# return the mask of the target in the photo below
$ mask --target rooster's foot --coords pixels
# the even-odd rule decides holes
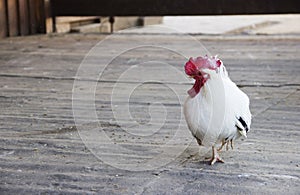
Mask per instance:
[[[217,162],[221,162],[224,163],[224,161],[219,155],[215,147],[213,145],[212,150],[212,158],[210,164],[212,165]]]

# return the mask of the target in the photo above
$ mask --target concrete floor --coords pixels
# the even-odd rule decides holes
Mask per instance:
[[[210,34],[214,35],[225,34],[241,34],[239,33],[248,34],[300,34],[300,14],[285,14],[283,15],[244,15],[222,16],[190,16],[168,17],[164,17],[163,24],[173,28],[179,29],[181,31],[186,33],[199,34]]]
[[[33,36],[4,39],[0,41],[0,176],[0,194],[201,194],[298,194],[300,187],[300,150],[299,146],[300,130],[300,65],[300,40],[298,36],[198,36],[193,38],[182,35],[140,35],[116,34],[107,42],[103,42],[91,52],[84,62],[88,68],[82,70],[86,77],[75,80],[78,69],[84,58],[95,44],[104,39],[105,35],[72,35]],[[225,64],[231,77],[250,97],[253,122],[248,139],[237,141],[235,149],[221,153],[227,163],[210,166],[204,158],[210,154],[209,150],[203,147],[199,148],[184,123],[178,123],[182,120],[181,109],[182,103],[191,84],[186,77],[181,75],[186,58],[181,55],[192,56],[203,53],[208,50],[212,55],[218,54]],[[88,101],[89,97],[85,87],[94,85],[96,114],[101,126],[91,120]],[[76,126],[74,122],[72,99],[81,103],[75,110],[83,111],[81,116],[85,123]],[[167,113],[164,126],[153,132],[153,128],[160,124],[162,116]],[[122,110],[123,106],[130,104],[130,118]],[[99,76],[99,69],[106,67],[98,82],[91,76]],[[73,95],[76,90],[83,91],[81,99]],[[130,73],[140,66],[144,72]],[[135,121],[142,128],[131,129]],[[78,80],[87,85],[76,88]],[[107,136],[105,141],[100,135],[100,130]],[[166,113],[159,107],[164,106]],[[202,49],[196,39],[203,45]],[[122,54],[118,52],[127,48]],[[180,132],[176,140],[176,132]]]

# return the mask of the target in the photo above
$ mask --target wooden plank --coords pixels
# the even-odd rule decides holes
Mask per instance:
[[[6,37],[8,35],[7,24],[7,11],[6,0],[0,0],[0,38]]]
[[[268,14],[291,13],[300,13],[300,2],[297,0],[288,0],[284,1],[280,0],[250,0],[246,4],[244,0],[232,0],[228,1],[224,0],[188,0],[184,1],[180,0],[163,0],[165,1],[157,0],[126,0],[128,1],[120,0],[101,1],[97,0],[51,0],[54,16],[99,16],[153,16],[176,15],[211,15],[246,14]]]
[[[30,24],[29,23],[29,9],[28,0],[19,0],[19,9],[20,25],[20,35],[28,35],[29,33]]]
[[[8,2],[7,0],[8,6],[8,20],[9,32],[9,36],[15,36],[19,35],[19,24],[18,7],[18,1],[16,0],[9,0]]]
[[[46,20],[45,9],[45,5],[44,0],[35,0],[36,6],[36,14],[37,28],[37,32],[40,33],[46,33]]]
[[[29,0],[29,10],[30,26],[30,30],[31,34],[42,33],[46,33],[46,26],[45,9],[45,5],[43,0]]]
[[[37,17],[36,13],[37,7],[36,0],[29,0],[29,18],[30,30],[30,34],[35,34],[39,31],[36,29],[38,29],[37,25],[38,25],[37,21]]]

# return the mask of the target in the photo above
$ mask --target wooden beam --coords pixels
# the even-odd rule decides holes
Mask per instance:
[[[9,0],[7,1],[8,13],[8,20],[9,36],[18,36],[19,34],[19,24],[18,7],[18,1],[16,0]]]
[[[8,36],[7,19],[7,10],[6,1],[4,0],[0,0],[0,38],[2,38]]]
[[[36,2],[36,12],[37,28],[37,32],[40,33],[46,33],[46,20],[45,9],[45,5],[44,0],[35,0]]]
[[[28,35],[30,31],[29,28],[30,28],[29,19],[29,7],[28,0],[19,0],[19,9],[20,25],[20,35]]]
[[[29,0],[29,10],[30,26],[30,30],[31,34],[42,33],[46,33],[46,26],[45,11],[45,7],[44,0]]]
[[[176,15],[219,15],[242,14],[270,14],[293,13],[300,13],[300,0],[250,0],[246,2],[243,0],[172,0],[110,0],[103,1],[99,0],[52,0],[51,2],[54,16],[98,16],[153,16]]]
[[[37,26],[36,28],[37,24],[35,10],[36,9],[35,0],[29,0],[29,20],[30,28],[29,26],[30,32],[30,34],[36,34],[37,30]]]

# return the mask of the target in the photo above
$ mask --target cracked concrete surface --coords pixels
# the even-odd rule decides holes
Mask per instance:
[[[0,108],[0,190],[1,194],[164,194],[298,194],[300,187],[300,156],[299,151],[300,125],[299,121],[300,113],[300,60],[299,56],[300,46],[298,37],[212,37],[196,36],[212,54],[218,54],[226,66],[232,79],[250,96],[251,110],[254,116],[252,127],[247,140],[240,140],[235,144],[236,149],[222,152],[225,163],[210,166],[200,152],[205,149],[198,147],[196,141],[189,135],[192,141],[181,155],[165,166],[150,171],[128,171],[115,168],[95,157],[86,147],[80,138],[74,124],[72,108],[72,91],[75,74],[79,65],[87,52],[99,41],[103,39],[105,35],[60,35],[19,37],[0,40]],[[96,93],[99,119],[104,123],[106,134],[117,143],[140,152],[145,147],[156,147],[172,137],[172,124],[177,120],[175,111],[180,108],[180,104],[175,104],[170,94],[165,95],[166,109],[170,109],[169,124],[155,136],[145,141],[119,131],[120,127],[114,124],[110,108],[111,103],[107,96],[115,82],[98,82],[104,88]],[[160,59],[183,71],[183,61],[175,55],[164,56],[160,51],[148,48],[142,51],[134,51],[114,62],[111,74],[107,74],[107,79],[113,80],[120,69],[131,67],[125,63],[134,58],[137,64],[141,59]],[[184,47],[185,37],[174,35],[117,35],[115,42],[106,49],[111,50],[129,41],[140,41],[146,39],[179,48]],[[146,120],[149,115],[143,110],[147,107],[147,98],[159,96],[149,88],[143,88],[140,95],[146,99],[137,97],[132,103],[132,115]],[[170,83],[184,97],[190,87],[189,83]],[[110,156],[117,161],[133,158],[126,154],[113,153],[108,147],[105,155]],[[135,156],[142,158],[152,155],[151,150],[145,150],[142,156]],[[162,69],[152,69],[148,74],[155,74]],[[185,138],[181,138],[176,144],[185,144]],[[188,51],[194,52],[199,48],[187,47]],[[164,88],[151,88],[159,91],[164,94]],[[98,59],[109,57],[101,54]],[[189,131],[184,124],[181,129]],[[135,83],[127,83],[128,86]]]

